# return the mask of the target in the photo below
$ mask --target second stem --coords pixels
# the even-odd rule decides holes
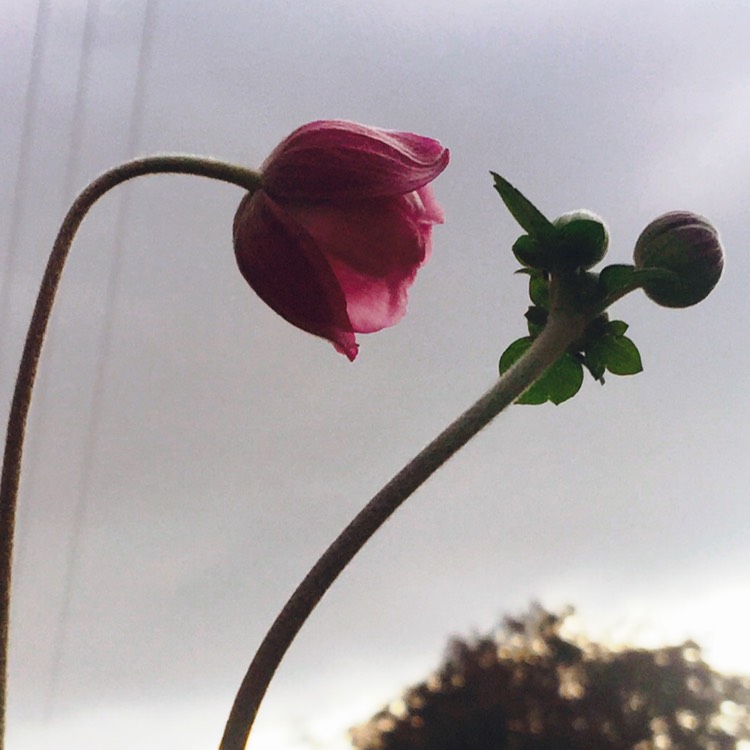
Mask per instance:
[[[523,356],[482,397],[451,424],[375,495],[323,554],[294,592],[266,635],[248,669],[236,697],[225,728],[220,750],[243,750],[264,695],[275,672],[289,647],[304,623],[328,589],[356,554],[402,503],[426,481],[429,477],[501,412],[527,390],[582,334],[588,321],[588,316],[566,305],[552,309],[546,326]],[[553,289],[560,281],[552,278],[553,291],[563,292],[555,296],[567,299],[566,290]]]

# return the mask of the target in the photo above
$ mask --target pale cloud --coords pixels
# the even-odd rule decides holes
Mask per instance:
[[[508,249],[519,232],[492,189],[488,169],[502,171],[552,215],[584,205],[606,216],[612,231],[612,262],[627,262],[634,239],[648,220],[670,208],[691,208],[717,217],[728,251],[727,277],[704,305],[683,312],[658,310],[641,295],[617,305],[643,352],[646,371],[632,379],[611,377],[604,388],[590,380],[570,405],[511,409],[433,479],[385,526],[331,591],[290,652],[262,711],[257,746],[331,735],[326,723],[356,722],[436,665],[448,634],[487,628],[537,595],[552,607],[570,602],[603,632],[633,615],[671,639],[687,620],[722,667],[749,669],[736,621],[748,524],[743,451],[750,406],[740,376],[750,364],[737,339],[735,318],[748,308],[742,270],[746,243],[748,11],[738,3],[469,2],[354,4],[334,1],[303,6],[296,2],[157,3],[139,152],[189,150],[258,165],[282,136],[305,120],[339,116],[440,137],[452,150],[452,164],[435,185],[448,221],[436,230],[434,257],[413,286],[407,318],[394,329],[365,338],[355,366],[274,315],[249,290],[235,269],[230,224],[242,191],[183,177],[154,177],[131,185],[125,235],[112,238],[121,193],[104,198],[84,224],[68,269],[42,370],[22,507],[13,626],[11,748],[102,747],[113,723],[122,746],[148,749],[146,736],[190,750],[215,743],[238,680],[265,629],[308,567],[366,499],[494,379],[500,351],[524,331],[525,288]],[[55,3],[41,77],[41,104],[31,124],[33,135],[2,377],[5,394],[44,258],[60,219],[84,3]],[[101,2],[76,184],[125,157],[143,3]],[[39,687],[48,683],[79,478],[115,239],[122,244],[122,266],[92,469],[92,490],[83,520],[58,695],[49,721]],[[1,85],[3,161],[15,169],[36,4],[17,2],[3,5]],[[5,183],[0,218],[7,227],[13,196]]]

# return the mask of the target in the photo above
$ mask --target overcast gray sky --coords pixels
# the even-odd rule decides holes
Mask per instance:
[[[361,338],[360,357],[352,365],[325,342],[294,329],[264,306],[236,270],[230,238],[239,189],[198,178],[171,175],[140,179],[102,199],[82,228],[63,282],[32,413],[19,523],[12,629],[9,744],[10,750],[206,748],[217,746],[229,706],[256,645],[286,598],[316,558],[372,493],[494,381],[499,353],[525,330],[526,289],[509,249],[519,232],[490,185],[489,169],[502,173],[551,216],[584,206],[607,218],[612,236],[608,262],[628,262],[640,229],[665,210],[690,209],[712,218],[728,251],[725,278],[706,302],[685,311],[663,310],[636,293],[613,308],[641,349],[645,372],[600,386],[588,378],[579,396],[562,406],[512,407],[424,486],[368,545],[324,600],[289,653],[260,712],[253,748],[338,747],[347,726],[361,721],[437,665],[448,636],[488,630],[506,613],[520,613],[535,597],[551,608],[573,603],[590,632],[647,643],[696,638],[719,668],[750,672],[746,631],[749,511],[747,480],[750,354],[741,325],[748,319],[750,154],[750,5],[744,0],[474,0],[284,1],[128,0],[5,0],[0,7],[0,239],[6,290],[0,372],[5,404],[42,269],[59,222],[74,194],[102,170],[134,154],[190,151],[257,167],[281,138],[307,120],[342,118],[436,137],[451,149],[452,163],[434,185],[447,222],[435,230],[433,257],[412,288],[408,315],[396,328]]]

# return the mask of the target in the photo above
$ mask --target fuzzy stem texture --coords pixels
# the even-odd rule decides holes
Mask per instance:
[[[8,420],[0,490],[0,750],[4,747],[6,712],[9,620],[12,562],[15,520],[25,429],[42,346],[55,297],[72,241],[87,212],[98,199],[112,188],[134,177],[157,173],[177,173],[203,176],[235,184],[248,190],[256,190],[260,185],[260,176],[257,172],[208,158],[180,155],[158,155],[136,159],[107,171],[92,182],[75,200],[64,219],[52,249],[41,284],[24,346]]]
[[[545,327],[524,355],[475,403],[420,452],[416,457],[376,494],[324,553],[294,592],[274,622],[258,650],[242,682],[227,722],[220,750],[244,750],[261,701],[278,666],[293,640],[312,611],[333,582],[362,547],[404,501],[425,482],[428,478],[496,416],[521,395],[551,366],[584,331],[589,317],[566,307],[552,310]]]
[[[503,410],[527,390],[566,350],[582,333],[590,316],[581,312],[566,298],[567,285],[553,278],[551,293],[558,288],[547,325],[525,354],[491,389],[426,447],[371,500],[325,552],[292,595],[260,646],[242,682],[227,722],[220,750],[243,750],[261,701],[280,662],[308,616],[334,581],[365,543],[405,500],[454,454]],[[97,199],[120,183],[141,175],[156,173],[182,173],[216,178],[253,191],[260,186],[260,176],[255,172],[209,159],[185,156],[156,156],[134,160],[104,173],[80,194],[65,217],[48,261],[25,343],[9,417],[0,490],[0,749],[4,747],[10,590],[14,526],[26,421],[41,350],[53,303],[72,241],[85,215]]]

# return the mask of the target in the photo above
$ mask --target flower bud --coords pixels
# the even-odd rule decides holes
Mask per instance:
[[[656,268],[671,271],[676,275],[668,279],[653,280],[644,284],[644,290],[648,297],[661,306],[679,308],[691,306],[703,300],[713,289],[719,281],[724,266],[724,255],[716,229],[702,216],[686,211],[676,211],[662,215],[647,226],[637,240],[634,251],[635,269]]]
[[[563,254],[561,259],[566,267],[588,269],[602,260],[608,248],[609,236],[607,228],[602,218],[592,212],[584,209],[564,213],[553,221],[553,225],[558,229],[560,248],[558,252]]]

